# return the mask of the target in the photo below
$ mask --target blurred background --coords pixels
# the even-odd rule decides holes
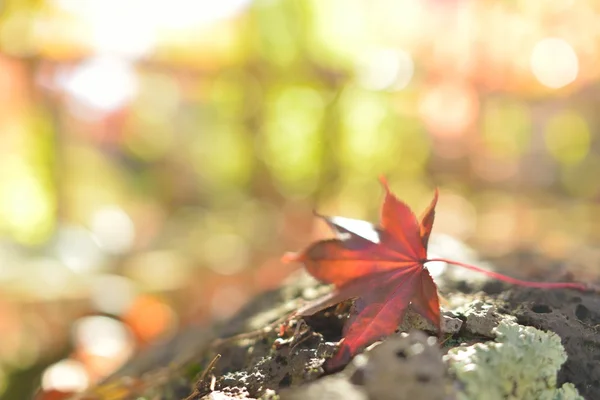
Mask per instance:
[[[45,389],[82,390],[110,373],[136,351],[184,326],[227,318],[257,293],[275,287],[296,267],[278,261],[283,252],[297,250],[328,231],[313,218],[312,210],[375,221],[382,193],[377,177],[384,173],[397,194],[420,213],[438,186],[441,192],[435,230],[470,244],[485,257],[503,257],[529,248],[551,259],[567,259],[578,277],[596,276],[600,238],[600,112],[600,1],[594,0],[218,0],[3,0],[0,11],[0,398],[26,400],[40,383]]]

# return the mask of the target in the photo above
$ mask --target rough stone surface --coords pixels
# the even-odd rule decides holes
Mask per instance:
[[[203,397],[203,400],[231,400],[248,399],[249,395],[248,391],[242,387],[227,387],[220,390],[216,390],[207,395]]]
[[[414,399],[433,400],[449,399],[452,391],[446,365],[442,362],[442,352],[436,343],[436,339],[418,331],[397,334],[372,346],[352,361],[344,371],[328,376],[306,385],[282,391],[281,398],[295,400],[319,400],[323,399],[340,400],[350,399],[359,400],[410,400]]]
[[[352,384],[345,375],[339,373],[333,375],[324,377],[316,381],[291,390],[283,390],[281,393],[281,400],[368,400],[366,393],[362,387]]]
[[[600,337],[599,333],[600,319],[600,296],[592,293],[585,293],[569,290],[541,290],[521,288],[514,288],[501,294],[500,299],[506,302],[502,311],[513,314],[519,323],[554,332],[560,336],[568,356],[567,360],[559,372],[558,377],[558,383],[573,382],[581,394],[586,399],[600,399]]]
[[[430,332],[435,332],[436,329],[432,323],[416,312],[409,308],[405,315],[404,319],[398,329],[404,332],[414,329]],[[443,311],[441,317],[441,326],[442,332],[449,334],[457,334],[460,330],[464,322],[452,311]]]
[[[275,399],[280,398],[303,399],[366,399],[398,392],[398,387],[409,388],[416,377],[412,363],[426,363],[425,356],[396,357],[389,346],[396,346],[402,335],[393,335],[354,358],[345,370],[326,376],[322,364],[335,353],[337,343],[342,337],[342,328],[352,308],[350,301],[304,318],[289,318],[290,313],[312,299],[328,292],[329,288],[300,273],[278,290],[260,296],[249,304],[233,319],[205,330],[194,329],[140,355],[103,384],[87,393],[89,399],[101,400],[99,393],[120,391],[128,397],[113,396],[114,400],[134,398],[175,400],[224,399]],[[569,357],[559,371],[556,386],[565,389],[558,398],[568,398],[570,386],[564,383],[572,382],[586,399],[600,399],[600,342],[597,331],[600,321],[600,297],[596,294],[562,290],[510,289],[495,285],[493,291],[473,294],[470,290],[480,290],[481,286],[471,287],[458,284],[440,285],[446,299],[441,352],[460,346],[468,347],[495,337],[493,330],[502,322],[516,319],[519,324],[557,332]],[[433,335],[433,327],[416,314],[409,312],[400,328],[408,331],[419,328]],[[454,379],[446,373],[444,364],[432,363],[426,370],[430,375],[417,378],[426,383]],[[426,400],[439,398],[435,389],[412,397]],[[525,366],[535,365],[528,358],[518,361]],[[456,380],[453,386],[459,390],[465,383]]]
[[[449,387],[446,375],[447,367],[442,361],[442,354],[434,337],[430,337],[419,331],[413,331],[408,334],[404,333],[390,338],[374,348],[367,354],[368,360],[364,368],[364,383],[369,399],[386,400],[410,400],[417,399],[442,400],[446,398],[449,393]]]
[[[484,302],[480,300],[476,300],[463,306],[455,311],[466,318],[465,329],[472,334],[488,337],[494,337],[493,331],[501,321],[515,321],[516,318],[508,315],[499,313],[496,306],[492,304]]]
[[[250,398],[257,398],[262,396],[270,390],[275,390],[312,381],[323,374],[322,365],[327,357],[331,357],[335,351],[336,343],[326,342],[321,335],[309,334],[303,343],[298,340],[289,342],[281,341],[276,345],[276,336],[273,332],[267,340],[262,339],[253,341],[246,340],[239,343],[238,347],[229,345],[230,351],[215,350],[223,353],[223,362],[220,362],[214,372],[217,377],[214,387],[218,390],[229,387],[245,387]],[[246,359],[240,362],[237,352],[246,353]],[[226,372],[232,365],[236,366],[234,371]]]

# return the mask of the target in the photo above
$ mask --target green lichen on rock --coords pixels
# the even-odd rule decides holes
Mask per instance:
[[[460,383],[460,388],[457,398],[461,400],[480,399],[494,400],[499,399],[583,400],[573,385],[568,383],[556,389],[556,377],[561,365],[566,361],[567,357],[559,337],[554,333],[541,331],[531,327],[522,326],[510,321],[502,321],[493,331],[497,339],[492,342],[480,343],[470,346],[462,346],[449,350],[446,357],[450,370]]]

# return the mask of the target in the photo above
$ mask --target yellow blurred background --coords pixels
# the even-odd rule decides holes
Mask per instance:
[[[278,262],[284,251],[296,250],[327,231],[313,219],[312,210],[375,221],[382,190],[376,178],[385,173],[396,193],[419,212],[428,203],[436,185],[442,191],[435,229],[467,243],[489,258],[531,248],[547,257],[598,266],[600,234],[600,112],[600,1],[594,0],[152,0],[4,0],[0,7],[0,398],[27,399],[39,383],[46,389],[82,390],[113,371],[134,352],[183,326],[227,318],[256,293],[274,287],[295,268]]]

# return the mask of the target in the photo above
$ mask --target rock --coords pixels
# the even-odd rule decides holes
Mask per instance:
[[[600,399],[600,336],[597,331],[600,324],[600,296],[596,293],[585,293],[569,290],[540,290],[524,288],[514,288],[509,291],[502,293],[501,298],[506,301],[505,310],[518,318],[519,323],[554,332],[561,337],[563,345],[568,356],[567,360],[560,370],[558,376],[558,383],[571,382],[576,386],[583,397],[587,399]]]
[[[341,372],[326,376],[322,364],[335,353],[351,308],[349,302],[303,318],[290,317],[291,312],[303,306],[306,301],[329,291],[330,287],[299,277],[278,290],[262,295],[250,303],[233,319],[211,328],[201,340],[195,331],[169,342],[167,347],[137,358],[97,388],[99,393],[107,388],[123,390],[131,398],[153,398],[203,400],[256,399],[343,399],[356,400],[379,399],[452,399],[455,395],[461,399],[497,398],[490,394],[496,381],[503,382],[502,390],[509,387],[509,399],[514,388],[509,373],[511,369],[544,375],[535,382],[546,384],[545,393],[560,399],[578,399],[575,388],[566,382],[573,382],[585,398],[599,398],[597,363],[600,346],[595,327],[600,323],[600,299],[597,295],[565,291],[545,291],[525,289],[473,301],[475,294],[447,291],[447,310],[443,314],[442,330],[453,335],[444,342],[445,349],[465,343],[458,348],[449,350],[446,366],[441,360],[441,349],[422,332],[412,332],[415,328],[434,333],[434,326],[410,310],[400,328],[412,333],[391,336],[361,353]],[[570,356],[556,379],[556,371],[562,362],[551,335],[542,336],[523,326],[511,327],[517,334],[502,330],[505,324],[514,324],[515,318],[509,314],[518,316],[520,323],[548,329],[560,333]],[[124,385],[121,380],[141,377],[141,384],[134,387]],[[486,371],[480,383],[469,373],[473,371]],[[513,350],[513,359],[499,353],[501,351]],[[538,341],[554,350],[537,349]],[[518,382],[537,378],[519,375]],[[473,344],[485,339],[494,337],[495,341]],[[492,369],[503,364],[500,372]],[[517,383],[518,391],[525,386]],[[447,365],[453,370],[450,376]]]
[[[501,321],[516,321],[516,318],[511,316],[499,313],[495,305],[489,303],[485,303],[479,299],[463,306],[456,310],[456,313],[465,317],[466,318],[465,327],[466,331],[473,334],[488,337],[494,337],[493,330],[498,326]]]
[[[522,326],[510,321],[504,320],[492,331],[497,340],[468,346],[460,346],[449,350],[445,358],[449,365],[450,371],[460,383],[460,391],[459,398],[467,400],[488,399],[548,399],[583,400],[572,384],[565,384],[557,389],[557,373],[567,357],[559,337],[551,332],[544,332],[531,327]]]
[[[409,307],[402,322],[399,327],[400,331],[406,332],[412,329],[416,329],[429,332],[435,332],[436,329],[432,323],[416,312]],[[441,329],[443,333],[451,334],[455,334],[459,332],[462,326],[463,322],[453,311],[443,311],[441,315]]]
[[[442,359],[442,355],[434,337],[429,337],[422,332],[414,330],[409,333],[400,333],[372,346],[364,353],[355,357],[351,364],[343,371],[297,388],[281,392],[281,400],[319,400],[323,399],[338,400],[352,399],[357,400],[446,400],[451,390],[447,376],[447,368]]]
[[[263,398],[267,393],[314,381],[324,373],[322,366],[326,359],[332,356],[337,348],[337,343],[326,342],[322,336],[309,331],[305,336],[299,336],[296,340],[292,337],[285,340],[280,340],[275,332],[269,331],[267,335],[257,337],[252,340],[245,339],[235,343],[224,343],[225,348],[216,348],[215,352],[222,354],[221,360],[215,369],[214,374],[217,378],[214,385],[214,390],[221,391],[231,387],[242,387],[247,390],[249,398]],[[240,354],[246,355],[240,359]],[[226,368],[232,370],[231,372],[227,372]]]
[[[368,360],[364,368],[364,385],[369,398],[373,400],[441,400],[446,398],[448,394],[448,386],[446,378],[446,367],[442,361],[442,354],[434,337],[429,337],[419,330],[390,337],[367,353]]]
[[[249,399],[248,391],[244,388],[236,387],[228,387],[221,390],[214,391],[207,395],[202,398],[202,400],[232,400]]]
[[[369,400],[363,388],[351,383],[344,374],[339,373],[322,378],[316,381],[295,389],[281,391],[281,400]]]

